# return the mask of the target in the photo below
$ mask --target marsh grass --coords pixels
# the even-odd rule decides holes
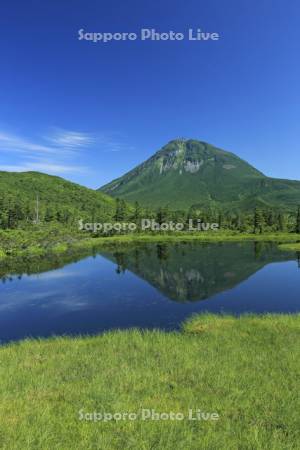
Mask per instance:
[[[293,242],[295,243],[281,244],[280,247],[283,250],[289,251],[293,251],[300,252],[300,242]]]
[[[181,332],[143,331],[136,330],[113,331],[94,337],[60,337],[44,340],[28,340],[4,346],[0,349],[0,384],[1,388],[0,417],[0,447],[5,450],[34,449],[44,450],[129,449],[146,450],[201,449],[258,449],[279,450],[300,448],[299,429],[300,315],[242,316],[238,318],[227,316],[202,315],[193,317],[185,323]],[[92,422],[79,420],[79,411],[92,412],[139,412],[143,407],[162,412],[187,412],[189,408],[219,413],[220,421],[128,421]]]
[[[112,236],[104,236],[98,237],[90,233],[72,230],[68,230],[61,226],[41,226],[28,230],[0,230],[0,260],[17,257],[33,257],[69,254],[69,253],[83,250],[111,246],[136,244],[139,243],[165,243],[188,242],[206,242],[210,243],[229,242],[256,241],[283,243],[293,243],[299,241],[300,237],[295,233],[270,233],[260,234],[238,233],[224,231],[218,232],[197,232],[157,233],[139,233],[123,234]]]

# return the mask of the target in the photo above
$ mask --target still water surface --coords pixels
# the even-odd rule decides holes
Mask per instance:
[[[97,333],[110,329],[136,327],[143,328],[178,329],[183,321],[194,313],[205,312],[239,314],[249,312],[260,313],[271,312],[275,313],[284,312],[292,313],[300,311],[300,255],[294,252],[282,252],[272,243],[242,243],[204,244],[178,244],[166,245],[148,244],[107,251],[95,251],[89,256],[49,260],[14,268],[0,267],[0,343],[30,337],[45,337],[53,335]]]

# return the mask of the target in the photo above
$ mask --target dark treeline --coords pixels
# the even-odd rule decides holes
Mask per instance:
[[[182,211],[171,211],[167,208],[160,208],[156,214],[156,219],[158,223],[165,222],[171,220],[175,222],[187,222],[191,220],[196,225],[198,220],[204,223],[217,223],[220,230],[229,230],[247,233],[282,232],[293,232],[300,233],[300,206],[293,212],[283,212],[277,209],[269,209],[256,208],[252,211],[248,212],[225,212],[216,210],[202,209],[195,207],[191,207],[188,212]]]
[[[196,206],[191,207],[188,211],[180,210],[173,211],[167,207],[163,207],[156,210],[146,209],[141,206],[138,202],[135,202],[134,208],[129,210],[123,200],[117,199],[116,204],[116,211],[113,219],[117,222],[131,221],[139,225],[142,219],[151,219],[160,224],[168,222],[183,223],[188,224],[191,220],[195,227],[199,222],[212,224],[216,222],[221,230],[229,230],[247,233],[282,232],[291,232],[300,233],[300,206],[293,212],[283,212],[277,209],[267,208],[269,209],[257,208],[249,212],[225,212],[214,209],[203,209]]]
[[[243,233],[286,232],[300,233],[300,207],[290,212],[269,208],[257,208],[249,212],[224,212],[213,208],[207,209],[196,206],[191,207],[188,211],[179,210],[173,211],[167,207],[163,207],[156,210],[145,209],[137,202],[131,206],[123,200],[117,198],[109,214],[98,207],[93,209],[93,205],[79,204],[77,208],[43,201],[23,201],[14,197],[2,197],[0,199],[0,229],[8,229],[27,228],[36,223],[60,223],[69,228],[76,228],[80,219],[91,223],[107,221],[118,222],[132,222],[140,225],[142,219],[151,219],[160,224],[167,222],[182,223],[192,222],[196,226],[199,221],[203,223],[218,223],[220,230],[231,230]]]
[[[38,203],[37,201],[24,201],[9,197],[3,198],[0,197],[0,229],[14,229],[38,222],[59,222],[67,225],[73,223],[78,213],[76,209],[75,209],[53,204],[54,203],[48,204],[45,202]],[[83,214],[84,212],[84,204],[83,206]]]
[[[23,198],[17,199],[13,196],[0,196],[0,229],[13,229],[30,227],[32,224],[41,223],[45,224],[50,223],[59,223],[64,225],[69,228],[77,227],[78,220],[91,221],[105,221],[112,220],[115,214],[115,208],[114,204],[102,207],[95,203],[82,201],[79,201],[75,208],[72,205],[50,202],[36,198],[35,200],[28,200]],[[127,204],[124,210],[128,210]]]

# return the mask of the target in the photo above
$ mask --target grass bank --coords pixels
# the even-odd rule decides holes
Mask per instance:
[[[161,243],[184,242],[198,241],[199,242],[227,242],[258,241],[284,243],[296,243],[300,241],[300,235],[291,233],[276,233],[256,234],[236,233],[224,231],[218,232],[207,232],[189,233],[181,232],[169,234],[160,233],[146,234],[139,233],[101,237],[96,237],[86,233],[65,229],[61,227],[38,227],[27,230],[18,230],[0,231],[0,261],[6,258],[13,257],[37,257],[51,255],[61,255],[66,254],[71,251],[78,251],[91,248],[110,246],[121,244],[123,245],[137,243]]]
[[[181,333],[168,333],[156,331],[143,332],[135,330],[110,332],[97,337],[57,338],[46,340],[28,340],[0,348],[0,384],[1,388],[0,417],[0,447],[6,450],[23,449],[64,450],[108,449],[159,449],[163,450],[268,449],[273,450],[296,449],[300,447],[299,425],[300,327],[300,315],[243,316],[239,317],[203,315],[186,322]],[[80,420],[85,414],[95,412],[103,413],[132,412],[138,415],[138,420],[122,420],[102,421]],[[142,408],[163,412],[184,413],[184,420],[139,420]],[[187,420],[188,409],[219,414],[219,420]]]
[[[188,233],[184,233],[161,234],[157,233],[151,234],[142,234],[120,235],[109,237],[97,237],[84,240],[74,244],[82,245],[115,244],[121,243],[122,244],[140,242],[155,242],[159,243],[170,242],[189,242],[193,241],[204,242],[231,242],[252,241],[275,242],[280,243],[285,242],[292,243],[296,243],[300,241],[300,235],[289,233],[269,233],[259,234],[224,232],[210,232]]]
[[[294,242],[296,243],[281,244],[280,247],[282,250],[293,251],[299,251],[300,253],[300,243],[298,242]]]

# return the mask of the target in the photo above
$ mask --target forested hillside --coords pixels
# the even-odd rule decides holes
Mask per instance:
[[[59,177],[52,176],[36,172],[13,173],[9,172],[0,172],[0,228],[4,229],[9,228],[14,228],[39,221],[44,223],[51,222],[57,222],[68,225],[74,225],[78,219],[88,220],[103,221],[112,220],[115,214],[117,201],[104,194],[65,180]]]
[[[95,191],[60,178],[36,172],[13,173],[9,172],[0,172],[0,229],[19,229],[30,228],[36,223],[44,226],[57,223],[68,229],[78,230],[78,220],[88,223],[101,222],[133,222],[137,224],[137,230],[141,229],[141,219],[150,219],[159,224],[166,222],[184,223],[187,227],[191,220],[196,228],[199,221],[206,223],[217,223],[220,229],[242,232],[300,232],[300,211],[298,205],[289,211],[279,207],[273,208],[266,205],[262,207],[254,207],[248,211],[224,211],[214,204],[208,205],[195,204],[188,209],[173,209],[167,206],[155,208],[144,208],[142,204],[136,202],[132,204],[126,203],[123,199],[113,198],[100,191]]]

